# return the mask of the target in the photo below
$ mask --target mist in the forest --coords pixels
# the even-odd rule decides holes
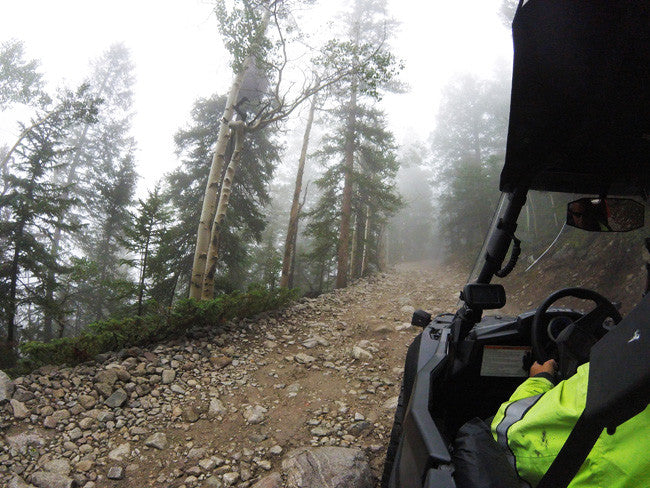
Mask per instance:
[[[467,262],[478,252],[498,196],[497,179],[504,158],[510,83],[509,17],[513,2],[501,1],[422,6],[376,0],[345,3],[229,1],[196,2],[177,16],[173,2],[160,12],[159,24],[144,36],[146,11],[140,4],[116,30],[67,28],[69,20],[100,14],[71,1],[59,3],[57,12],[15,6],[0,42],[0,312],[2,341],[11,349],[28,340],[49,340],[77,335],[91,324],[109,320],[140,320],[148,314],[167,314],[187,297],[200,302],[257,286],[264,290],[291,288],[311,296],[341,287],[401,262],[458,258]],[[47,37],[51,24],[66,35]],[[113,16],[120,6],[113,4],[104,16]]]

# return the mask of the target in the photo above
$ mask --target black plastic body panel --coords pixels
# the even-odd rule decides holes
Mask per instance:
[[[517,317],[493,316],[484,317],[460,345],[452,358],[450,350],[453,315],[438,316],[423,330],[417,361],[417,371],[411,396],[408,402],[403,423],[402,437],[389,484],[391,488],[437,487],[455,487],[449,447],[457,429],[466,421],[474,417],[486,418],[495,414],[500,404],[508,398],[524,378],[500,377],[481,377],[480,370],[484,345],[503,345],[530,346],[530,329],[535,312],[530,310]],[[577,311],[563,309],[553,309],[548,312],[549,316],[565,315],[577,319],[580,315]]]

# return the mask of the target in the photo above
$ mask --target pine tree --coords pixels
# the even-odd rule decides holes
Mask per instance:
[[[81,312],[72,319],[76,324],[99,320],[117,312],[130,292],[128,270],[120,263],[125,251],[122,244],[124,223],[129,217],[128,208],[132,204],[137,177],[134,160],[134,140],[129,134],[132,106],[133,68],[128,50],[121,43],[110,47],[105,53],[92,63],[93,69],[89,81],[92,92],[102,101],[96,124],[78,127],[72,138],[75,148],[68,156],[68,164],[59,176],[73,194],[78,196],[78,204],[62,220],[83,223],[83,232],[66,235],[59,230],[54,243],[54,250],[67,256],[80,248],[83,262],[97,268],[99,274],[87,282],[87,291],[80,282],[76,286],[75,300],[84,300],[72,307]]]
[[[474,256],[485,236],[499,194],[497,181],[505,153],[505,137],[507,133],[508,95],[508,85],[503,76],[496,80],[481,80],[467,74],[448,86],[444,93],[438,116],[438,124],[432,136],[434,178],[440,215],[441,236],[445,239],[447,249],[457,257],[469,260]]]
[[[39,62],[35,60],[26,61],[24,58],[24,47],[23,42],[15,40],[11,40],[0,44],[0,111],[4,110],[15,103],[32,103],[42,94],[43,88],[43,84],[42,75],[38,72]]]
[[[392,29],[392,21],[385,16],[386,9],[385,0],[356,0],[345,17],[346,40],[331,41],[328,46],[329,54],[322,62],[327,66],[338,66],[345,65],[356,68],[332,87],[332,94],[337,111],[338,119],[334,122],[340,127],[338,135],[342,160],[339,169],[342,180],[342,190],[340,204],[339,237],[337,256],[337,288],[346,286],[349,277],[350,263],[351,227],[353,211],[353,204],[355,164],[359,163],[358,157],[359,113],[368,109],[367,103],[375,102],[380,99],[381,90],[387,88],[401,67],[389,50],[387,43],[387,38]]]
[[[131,221],[125,229],[125,247],[137,256],[135,261],[131,260],[129,264],[134,265],[138,271],[137,306],[137,316],[142,316],[144,299],[149,285],[148,280],[151,274],[150,267],[151,256],[155,254],[161,244],[165,231],[170,221],[170,213],[160,192],[160,188],[156,186],[153,191],[150,191],[146,200],[140,199],[135,213],[131,214]]]
[[[37,113],[35,119],[41,122],[25,126],[19,142],[16,146],[5,177],[8,183],[8,189],[0,198],[0,208],[3,217],[0,223],[0,237],[4,250],[0,276],[0,286],[3,290],[0,306],[7,342],[11,348],[15,344],[21,307],[36,307],[39,315],[46,313],[61,316],[64,312],[44,294],[44,288],[51,285],[48,278],[52,272],[62,272],[66,269],[51,251],[54,225],[73,203],[64,186],[55,179],[55,172],[65,164],[65,155],[71,150],[67,144],[71,130],[80,125],[93,122],[97,112],[97,100],[91,97],[87,85],[74,92],[64,92],[58,101],[47,107],[47,113]],[[72,230],[74,224],[65,224],[67,230]]]

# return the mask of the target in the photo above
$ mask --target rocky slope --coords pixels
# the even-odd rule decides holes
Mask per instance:
[[[418,262],[360,281],[345,289],[297,303],[284,311],[252,321],[231,322],[223,331],[195,330],[188,338],[143,349],[134,348],[101,357],[98,361],[71,368],[47,367],[10,383],[0,380],[0,486],[77,487],[254,487],[310,486],[302,466],[317,464],[329,472],[331,486],[354,486],[340,476],[354,472],[361,486],[374,486],[379,476],[399,390],[406,347],[419,331],[408,325],[414,306],[434,313],[453,310],[464,275],[456,271]],[[314,449],[318,446],[334,446],[345,449]]]

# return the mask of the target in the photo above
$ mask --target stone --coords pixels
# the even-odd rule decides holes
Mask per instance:
[[[253,425],[262,423],[265,419],[264,414],[268,412],[267,409],[259,405],[253,406],[247,406],[242,412],[245,419],[248,423]]]
[[[274,446],[270,448],[269,452],[273,455],[280,455],[283,451],[282,447],[279,445],[274,445]]]
[[[165,433],[155,433],[148,437],[145,442],[145,445],[151,447],[161,450],[167,448],[167,439]]]
[[[315,335],[308,338],[304,341],[302,343],[303,347],[310,349],[319,345],[321,345],[326,347],[330,345],[329,341],[320,336]]]
[[[37,471],[31,474],[31,483],[39,488],[72,488],[74,482],[72,478],[62,474],[51,472],[41,471]]]
[[[282,468],[286,475],[286,488],[320,488],[327,486],[353,488],[373,488],[374,484],[370,466],[365,456],[361,450],[354,448],[330,447],[320,447],[316,448],[300,448],[289,453],[282,463]]]
[[[124,478],[124,468],[121,466],[114,466],[110,467],[107,474],[107,478],[110,479],[116,480],[120,480]]]
[[[78,399],[79,404],[86,410],[92,409],[96,404],[97,402],[96,398],[92,396],[88,395],[80,395]]]
[[[14,391],[15,386],[11,379],[5,372],[0,370],[0,404],[4,403],[10,400]]]
[[[16,388],[13,394],[13,399],[15,399],[23,403],[31,400],[35,398],[35,395],[31,392],[22,388]]]
[[[282,488],[282,477],[279,473],[275,472],[267,476],[266,476],[255,483],[252,488]]]
[[[226,486],[231,486],[235,484],[239,479],[241,475],[237,472],[228,472],[223,475],[223,482],[224,482]]]
[[[187,458],[193,460],[202,458],[205,454],[206,452],[206,448],[200,448],[196,447],[191,449],[190,450],[187,455]]]
[[[183,409],[181,415],[182,419],[186,422],[192,423],[196,422],[199,418],[200,415],[197,409],[193,406],[188,406],[184,408]]]
[[[28,485],[23,479],[18,476],[14,476],[9,482],[7,486],[7,488],[30,488],[34,485]]]
[[[162,375],[162,383],[165,384],[171,384],[174,380],[176,376],[176,372],[175,371],[171,369],[166,369],[168,370],[163,370]]]
[[[369,360],[373,359],[373,357],[371,353],[364,349],[358,346],[354,346],[352,349],[352,353],[351,354],[354,359],[363,360]]]
[[[207,459],[203,459],[198,462],[199,466],[204,470],[209,472],[213,470],[217,465],[216,461],[212,458],[205,458]]]
[[[229,357],[225,355],[217,355],[212,357],[211,356],[210,360],[214,367],[218,370],[223,368],[228,365],[232,363],[232,358]]]
[[[69,434],[70,440],[75,441],[79,439],[84,435],[79,427],[76,427],[70,431]]]
[[[221,416],[226,415],[227,411],[225,407],[221,401],[217,398],[212,398],[209,406],[208,415],[212,417]]]
[[[382,408],[390,411],[394,411],[397,407],[399,399],[399,397],[398,396],[394,396],[385,401],[382,405]]]
[[[36,434],[28,434],[23,433],[8,437],[6,439],[9,448],[10,456],[15,456],[28,454],[30,449],[37,449],[43,447],[45,444],[45,440],[40,436]]]
[[[130,373],[121,367],[113,367],[115,368],[111,368],[117,375],[119,381],[125,382],[130,381],[131,377]]]
[[[57,424],[56,420],[52,415],[48,416],[44,419],[43,425],[45,428],[52,429],[56,428]]]
[[[42,469],[49,472],[61,474],[66,476],[70,474],[71,468],[69,461],[66,459],[53,459],[43,464]]]
[[[205,488],[222,488],[223,486],[222,482],[220,481],[218,477],[214,476],[209,476],[206,480],[203,486]]]
[[[13,413],[14,418],[19,420],[27,418],[30,414],[30,412],[23,403],[15,399],[10,399],[10,403]]]
[[[123,443],[116,448],[110,451],[108,455],[109,459],[115,461],[120,462],[130,456],[131,450],[129,443]]]
[[[117,408],[122,406],[126,401],[128,397],[127,393],[123,389],[119,388],[110,396],[106,399],[104,403],[108,406],[112,408]]]
[[[107,369],[101,371],[96,374],[95,379],[95,383],[101,383],[106,384],[112,386],[117,382],[118,378],[117,372],[113,369]]]
[[[93,466],[93,462],[94,461],[86,459],[88,460],[83,460],[78,462],[75,467],[76,471],[81,472],[86,472],[91,470]]]
[[[112,386],[105,383],[97,383],[93,386],[97,392],[104,397],[108,397],[112,394],[113,390]]]
[[[364,421],[357,422],[351,426],[348,430],[349,433],[355,436],[359,436],[361,433],[366,431],[370,429],[372,429],[372,424],[369,422],[364,420]]]
[[[300,364],[310,364],[314,362],[315,358],[312,356],[308,355],[304,353],[299,353],[294,356],[294,360]]]
[[[97,421],[91,417],[83,417],[79,422],[79,427],[84,430],[90,429],[95,423]]]

